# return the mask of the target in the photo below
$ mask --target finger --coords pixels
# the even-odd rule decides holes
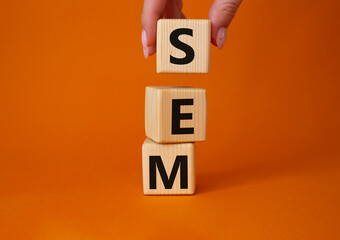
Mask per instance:
[[[181,0],[176,0],[178,10],[181,11],[182,11],[183,5],[183,1]]]
[[[149,55],[154,55],[152,54],[156,53],[156,44],[153,45],[149,47],[148,48]]]
[[[178,19],[182,18],[181,8],[182,6],[180,2],[182,1],[174,0],[168,0],[166,4],[164,15],[164,18],[172,19]]]
[[[143,27],[142,36],[142,41],[144,54],[146,57],[151,54],[148,52],[148,48],[152,47],[153,48],[155,46],[156,42],[156,33],[157,21],[162,15],[166,5],[167,0],[145,0],[144,2],[143,11],[141,19],[142,27]]]
[[[238,8],[242,1],[243,0],[215,0],[209,11],[209,18],[211,21],[211,42],[219,48],[222,48],[224,44],[226,36],[226,28],[228,27],[232,20]]]

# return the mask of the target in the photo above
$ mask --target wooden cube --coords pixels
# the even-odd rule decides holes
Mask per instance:
[[[195,143],[161,144],[155,142],[148,138],[144,142],[142,149],[143,160],[142,158],[143,166],[143,186],[144,194],[149,195],[169,195],[190,194],[194,194],[195,190]]]
[[[210,68],[210,53],[211,31],[211,22],[207,19],[160,19],[157,23],[157,73],[208,73]]]
[[[190,142],[199,141],[203,141],[206,139],[207,107],[206,90],[201,88],[183,87],[168,87],[163,86],[159,87],[146,87],[145,110],[145,124],[146,136],[159,143]]]

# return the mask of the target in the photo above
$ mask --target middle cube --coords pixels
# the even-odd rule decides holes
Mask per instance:
[[[207,110],[207,105],[206,90],[201,88],[183,87],[168,87],[163,86],[159,87],[146,87],[145,110],[145,124],[146,136],[159,143],[186,142],[204,141],[206,138]]]

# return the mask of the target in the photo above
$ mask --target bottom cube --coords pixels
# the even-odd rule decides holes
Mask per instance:
[[[195,190],[195,143],[161,144],[155,142],[148,138],[144,141],[142,150],[143,160],[142,158],[143,166],[143,186],[144,194],[149,195],[185,195],[194,194]]]

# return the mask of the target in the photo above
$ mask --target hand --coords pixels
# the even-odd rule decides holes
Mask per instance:
[[[142,34],[142,42],[145,59],[156,52],[156,34],[157,20],[161,18],[168,18],[183,19],[186,17],[182,12],[182,8],[183,4],[182,0],[144,0],[144,6],[141,20],[143,29]],[[224,44],[226,36],[226,30],[233,18],[242,0],[215,0],[210,9],[209,14],[209,18],[211,21],[211,42],[216,46],[221,49]]]

